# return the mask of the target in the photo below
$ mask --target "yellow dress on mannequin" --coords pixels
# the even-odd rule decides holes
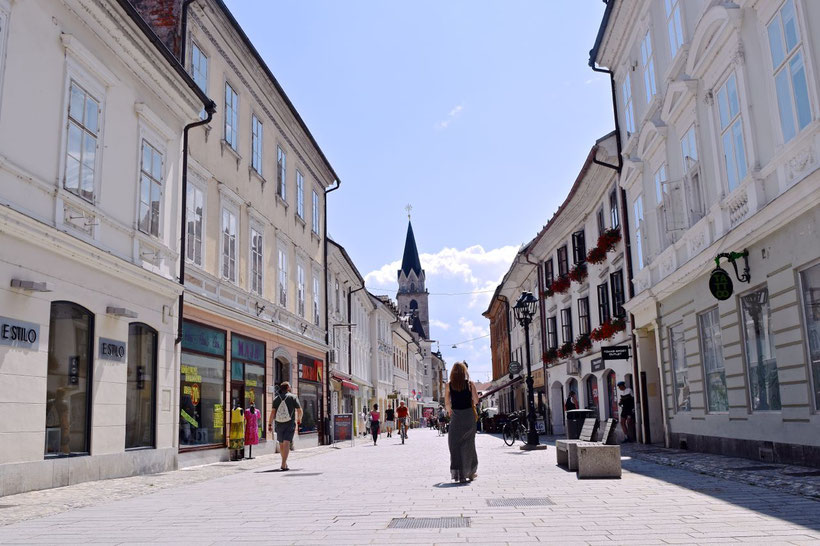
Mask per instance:
[[[231,410],[231,418],[229,434],[229,449],[240,450],[244,449],[244,445],[245,427],[243,411],[242,409],[237,407]]]

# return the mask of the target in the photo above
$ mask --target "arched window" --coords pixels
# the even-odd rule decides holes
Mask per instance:
[[[46,433],[45,456],[65,456],[89,453],[90,399],[94,331],[94,316],[90,311],[74,303],[60,301],[51,303],[48,358],[46,408]]]
[[[129,326],[127,370],[126,409],[126,431],[125,448],[155,447],[155,419],[157,356],[157,331],[145,324],[132,322]]]

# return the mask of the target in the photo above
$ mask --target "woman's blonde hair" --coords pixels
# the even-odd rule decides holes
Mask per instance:
[[[450,385],[454,391],[462,391],[467,389],[469,377],[465,363],[461,362],[457,362],[452,365],[449,380]]]

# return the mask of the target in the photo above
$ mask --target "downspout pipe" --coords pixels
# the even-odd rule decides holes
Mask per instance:
[[[180,61],[184,64],[186,60],[187,34],[188,18],[188,6],[196,0],[184,0],[182,4],[181,13],[181,34],[180,51],[179,55]]]
[[[329,445],[332,443],[329,438],[331,431],[330,423],[331,407],[331,391],[329,367],[330,358],[329,339],[329,301],[328,288],[329,276],[327,263],[328,257],[327,198],[328,194],[340,188],[340,181],[336,179],[333,186],[325,189],[325,198],[323,201],[323,216],[324,220],[323,231],[323,259],[324,281],[324,308],[325,344],[328,348],[325,359],[326,367],[325,379],[326,397],[326,432],[325,445]]]

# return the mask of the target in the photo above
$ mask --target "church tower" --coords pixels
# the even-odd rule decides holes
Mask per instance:
[[[412,330],[416,332],[421,339],[429,339],[428,293],[425,287],[425,273],[421,266],[417,247],[411,223],[408,219],[408,226],[401,268],[398,272],[398,281],[399,289],[396,297],[400,313],[415,313],[411,323]]]

